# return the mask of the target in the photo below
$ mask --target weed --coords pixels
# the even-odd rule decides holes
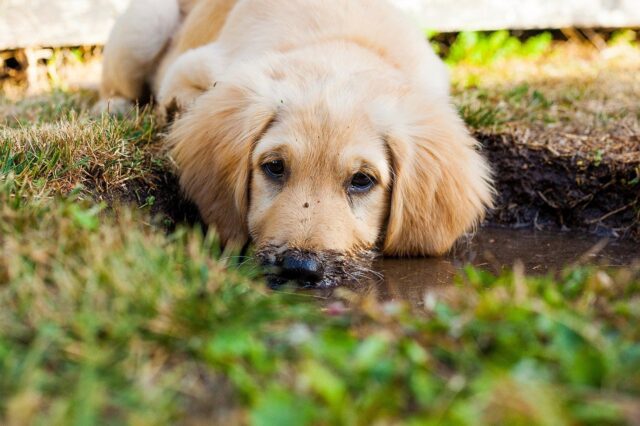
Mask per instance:
[[[622,29],[614,32],[608,42],[609,46],[615,46],[626,45],[636,47],[638,46],[638,32],[631,29]]]
[[[474,128],[486,128],[496,126],[504,123],[503,115],[500,109],[492,105],[477,105],[462,105],[459,109],[460,113],[467,124]]]
[[[451,65],[461,64],[486,65],[499,60],[515,57],[537,57],[548,51],[551,45],[552,37],[550,33],[542,33],[522,41],[517,37],[510,35],[507,30],[487,33],[479,32],[461,32],[449,48],[444,60]],[[440,45],[437,50],[442,51]]]

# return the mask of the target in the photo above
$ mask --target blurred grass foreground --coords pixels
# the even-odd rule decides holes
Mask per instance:
[[[175,200],[166,194],[171,175],[153,116],[145,109],[131,116],[93,118],[88,112],[96,92],[74,88],[65,75],[69,70],[90,68],[99,55],[59,50],[43,62],[46,86],[38,96],[25,96],[18,77],[6,81],[0,100],[0,425],[223,424],[294,425],[315,424],[640,425],[640,266],[612,269],[576,264],[542,277],[525,277],[519,264],[497,276],[468,267],[445,292],[427,293],[420,307],[340,290],[331,301],[317,300],[307,294],[272,293],[261,283],[255,266],[221,252],[215,236],[166,213]],[[578,123],[589,123],[591,136],[625,120],[634,135],[638,119],[638,75],[625,71],[637,67],[639,55],[636,33],[621,33],[602,49],[569,42],[557,46],[547,34],[524,42],[502,32],[489,34],[467,33],[450,43],[435,35],[434,41],[453,68],[456,102],[474,131],[496,132],[545,131],[567,132]],[[629,153],[609,150],[606,140],[602,153],[581,145],[595,162]],[[589,78],[592,85],[558,82],[557,76]]]
[[[612,271],[577,266],[547,277],[524,277],[519,266],[497,277],[469,268],[445,294],[426,294],[423,310],[397,302],[379,302],[375,295],[360,296],[343,289],[329,306],[307,296],[268,292],[251,267],[229,268],[220,258],[215,239],[190,228],[168,234],[145,223],[143,214],[127,209],[101,214],[102,206],[82,201],[77,193],[63,198],[42,193],[44,184],[20,181],[13,173],[3,175],[0,192],[0,417],[5,424],[89,425],[98,424],[225,424],[288,425],[311,424],[553,424],[637,424],[640,419],[640,272],[637,268]],[[49,169],[42,161],[32,160],[31,170]]]

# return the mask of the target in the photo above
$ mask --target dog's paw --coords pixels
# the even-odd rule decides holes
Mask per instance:
[[[103,115],[121,116],[128,115],[135,111],[135,104],[127,99],[119,97],[114,97],[112,98],[102,99],[97,102],[92,109],[92,114],[99,117]]]
[[[181,108],[175,100],[170,101],[172,102],[158,103],[154,110],[155,114],[156,120],[159,126],[163,127],[168,125],[180,117]]]

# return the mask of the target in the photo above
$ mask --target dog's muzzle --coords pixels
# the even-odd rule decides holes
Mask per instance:
[[[321,263],[314,256],[307,254],[294,253],[288,252],[283,256],[280,274],[283,278],[304,283],[314,285],[323,280],[323,272]]]
[[[303,287],[316,287],[324,278],[324,274],[322,262],[316,255],[295,250],[288,250],[278,257],[266,256],[262,259],[262,263],[267,273],[268,282],[271,287],[278,287],[288,282],[294,282]]]
[[[332,251],[314,252],[288,248],[284,250],[275,246],[267,246],[257,251],[256,256],[264,270],[268,285],[273,288],[277,288],[287,283],[292,283],[305,288],[326,288],[349,282],[353,283],[362,282],[371,278],[375,279],[378,274],[370,269],[375,253],[371,251],[362,251],[354,255],[349,256],[342,253]]]

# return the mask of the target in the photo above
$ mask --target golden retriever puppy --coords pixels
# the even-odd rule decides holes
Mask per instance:
[[[367,270],[373,252],[393,256],[424,256],[445,254],[459,237],[477,224],[492,201],[491,172],[449,99],[447,70],[418,30],[402,14],[384,0],[135,0],[116,26],[105,51],[102,108],[121,107],[142,97],[149,86],[161,114],[178,112],[167,136],[185,194],[196,203],[205,221],[214,227],[225,243],[242,245],[251,240],[272,284],[294,281],[304,285],[327,287],[348,280],[359,280]]]

